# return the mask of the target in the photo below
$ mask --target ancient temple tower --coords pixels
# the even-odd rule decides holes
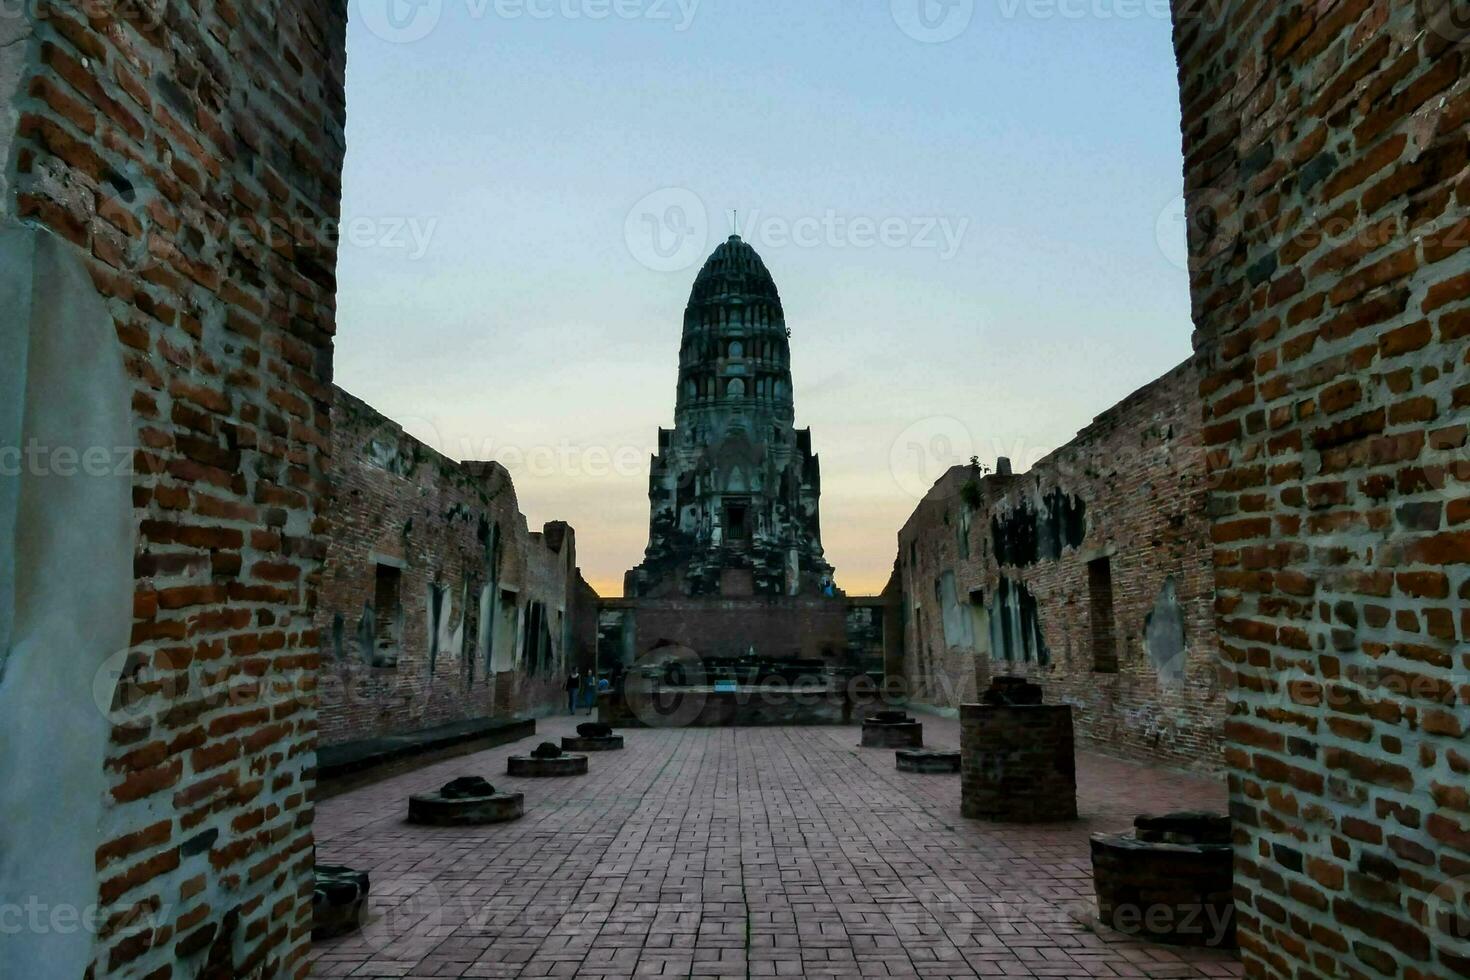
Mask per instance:
[[[650,481],[651,527],[644,563],[627,574],[627,596],[790,596],[831,594],[833,570],[824,558],[819,521],[820,475],[809,431],[795,429],[788,329],[776,284],[755,249],[734,235],[715,250],[696,278],[684,319],[674,429],[661,429]]]

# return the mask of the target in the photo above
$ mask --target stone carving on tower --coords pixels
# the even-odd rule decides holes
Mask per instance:
[[[788,328],[775,282],[755,249],[734,235],[714,251],[696,278],[684,319],[674,429],[661,429],[650,477],[651,527],[644,562],[627,574],[628,597],[833,595],[832,568],[824,558],[819,517],[820,478],[818,458],[812,451],[810,430],[795,429]]]

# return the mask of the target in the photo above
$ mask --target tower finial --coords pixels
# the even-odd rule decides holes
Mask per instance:
[[[734,209],[732,212],[732,238],[739,238],[738,209]]]

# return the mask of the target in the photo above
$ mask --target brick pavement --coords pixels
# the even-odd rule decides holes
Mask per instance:
[[[897,773],[892,750],[859,749],[857,728],[627,730],[627,751],[593,757],[591,775],[566,781],[504,777],[505,756],[572,730],[572,719],[545,720],[536,739],[431,766],[322,802],[317,811],[318,860],[372,871],[375,918],[361,934],[314,946],[315,975],[335,977],[1214,977],[1241,976],[1238,962],[1223,953],[1169,949],[1087,929],[1076,918],[1092,901],[1087,835],[1096,830],[1124,828],[1137,811],[1224,806],[1223,784],[1088,754],[1079,759],[1080,822],[1061,826],[1027,827],[966,821],[959,816],[959,777]],[[527,793],[527,817],[513,824],[473,829],[418,828],[402,823],[408,795],[464,773]],[[928,744],[957,747],[957,722],[925,718]]]

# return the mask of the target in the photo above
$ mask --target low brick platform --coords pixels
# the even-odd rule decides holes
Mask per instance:
[[[961,755],[960,751],[941,750],[901,749],[896,752],[896,767],[899,771],[929,774],[958,774],[961,770]]]
[[[604,692],[598,700],[598,716],[600,721],[619,728],[749,727],[846,725],[852,721],[853,703],[844,691],[822,691],[777,684],[771,684],[726,691],[711,686]]]
[[[549,758],[540,758],[528,755],[510,757],[507,762],[507,771],[510,776],[533,778],[581,776],[589,773],[589,761],[587,755],[577,754],[568,754]]]
[[[1077,816],[1075,746],[1071,705],[965,705],[961,707],[962,781],[962,814],[968,818],[1020,823],[1034,823],[1075,820]]]
[[[474,826],[507,822],[524,816],[524,794],[495,792],[493,787],[479,779],[461,780],[450,783],[436,792],[411,795],[409,802],[408,823],[435,826]]]
[[[1094,834],[1090,842],[1100,922],[1120,932],[1165,943],[1215,948],[1234,948],[1236,941],[1233,892],[1234,849],[1229,840],[1229,817],[1208,814],[1186,813],[1157,817],[1143,816],[1136,819],[1134,832],[1127,834]]]
[[[921,748],[923,744],[923,724],[910,717],[903,717],[902,721],[877,717],[868,717],[862,721],[861,746],[868,748]]]
[[[564,736],[561,740],[561,746],[565,751],[583,753],[613,751],[625,749],[624,736],[615,735],[604,738],[592,738],[580,736]]]

